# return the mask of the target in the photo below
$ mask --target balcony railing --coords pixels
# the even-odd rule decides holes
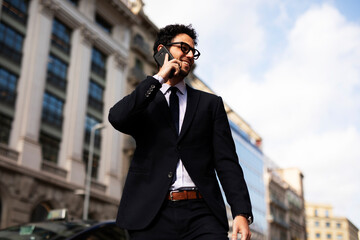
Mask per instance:
[[[148,57],[146,56],[151,56],[151,53],[149,45],[142,39],[138,38],[135,37],[133,41],[133,42],[132,46],[139,51],[145,56]]]
[[[290,208],[286,206],[286,204],[273,196],[271,196],[270,199],[272,204],[274,204],[279,207],[283,209],[283,210],[287,210]]]
[[[146,78],[146,75],[142,69],[140,68],[133,67],[130,71],[131,71],[130,73],[130,77],[129,79],[131,84],[135,86],[136,85]]]
[[[17,161],[18,159],[19,154],[18,152],[11,149],[6,145],[1,143],[0,144],[0,155],[8,158],[12,160]]]
[[[290,228],[289,227],[289,225],[285,220],[275,216],[272,214],[271,213],[269,220],[270,221],[268,222],[275,223],[280,226],[286,229]]]

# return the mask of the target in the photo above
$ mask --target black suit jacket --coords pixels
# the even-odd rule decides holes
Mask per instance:
[[[160,90],[161,84],[152,77],[148,77],[140,83],[132,93],[121,100],[110,109],[109,116],[110,123],[119,131],[132,136],[136,141],[136,149],[128,173],[117,215],[117,224],[123,228],[133,230],[145,228],[155,217],[166,198],[179,159],[181,159],[190,176],[203,196],[206,203],[224,226],[228,227],[225,206],[216,176],[217,174],[226,195],[227,200],[230,205],[234,217],[239,214],[247,214],[252,216],[251,204],[247,187],[243,177],[243,173],[239,164],[227,117],[221,97],[187,87],[187,107],[180,135],[177,134],[166,99]]]

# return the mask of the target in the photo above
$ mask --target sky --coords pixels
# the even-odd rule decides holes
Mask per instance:
[[[204,82],[247,122],[263,139],[263,152],[281,168],[298,167],[304,174],[305,200],[309,202],[331,204],[334,208],[334,215],[346,217],[360,229],[360,58],[360,0],[157,0],[143,0],[145,13],[160,28],[173,23],[191,24],[197,30],[199,37],[198,48],[201,52],[194,73]]]

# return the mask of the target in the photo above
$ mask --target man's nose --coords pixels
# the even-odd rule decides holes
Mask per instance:
[[[194,58],[194,54],[192,50],[191,50],[185,55],[188,57]]]

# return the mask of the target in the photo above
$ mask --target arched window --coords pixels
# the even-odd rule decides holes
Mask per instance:
[[[135,43],[141,46],[142,44],[143,46],[144,41],[143,37],[139,34],[137,33],[134,37],[134,43]]]
[[[53,208],[47,203],[44,202],[37,205],[32,212],[30,222],[37,222],[45,220],[47,218],[48,212]]]

